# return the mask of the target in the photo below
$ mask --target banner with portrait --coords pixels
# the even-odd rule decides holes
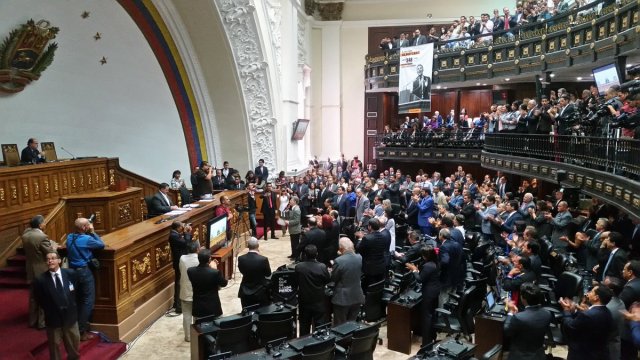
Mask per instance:
[[[399,95],[399,114],[413,113],[431,112],[431,93],[434,47],[432,43],[417,46],[401,48],[400,53]]]

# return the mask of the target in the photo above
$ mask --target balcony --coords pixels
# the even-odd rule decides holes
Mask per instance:
[[[529,177],[533,177],[553,183],[559,183],[566,187],[580,188],[583,193],[617,205],[636,219],[640,219],[640,140],[589,137],[519,134],[487,134],[473,139],[469,137],[457,138],[449,133],[430,136],[425,135],[419,139],[403,137],[396,134],[380,136],[374,151],[377,160],[387,160],[426,163],[480,163],[483,168]]]
[[[557,15],[545,21],[517,27],[507,31],[493,33],[493,43],[474,42],[478,37],[435,43],[435,50],[433,68],[433,84],[456,83],[517,76],[521,74],[533,73],[590,64],[606,59],[610,60],[614,57],[634,54],[640,46],[640,5],[637,1],[623,0],[621,4],[602,7],[603,1],[597,1],[575,10]],[[386,54],[371,54],[366,56],[365,75],[365,91],[378,91],[391,90],[398,87],[399,75],[399,54],[391,52]],[[471,46],[464,45],[472,42]]]

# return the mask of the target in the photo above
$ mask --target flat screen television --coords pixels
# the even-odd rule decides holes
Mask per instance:
[[[306,119],[299,119],[294,123],[293,130],[291,140],[301,140],[303,139],[309,124],[310,120]]]
[[[612,86],[621,84],[619,74],[617,67],[615,63],[611,63],[609,64],[595,68],[592,71],[594,79],[600,95],[604,95],[605,91]]]
[[[227,226],[227,215],[225,214],[207,221],[208,235],[205,242],[205,247],[211,250],[212,253],[216,251],[221,248],[225,244],[226,240]]]

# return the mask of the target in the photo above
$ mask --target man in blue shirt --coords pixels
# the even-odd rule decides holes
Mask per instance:
[[[95,298],[95,281],[91,270],[89,267],[90,260],[94,257],[92,251],[95,250],[103,249],[105,245],[101,238],[94,231],[93,224],[86,218],[79,218],[75,220],[75,232],[68,235],[66,243],[67,251],[69,262],[69,267],[75,270],[77,275],[78,307],[78,325],[82,341],[88,340],[92,337],[89,332],[89,321],[94,306]]]

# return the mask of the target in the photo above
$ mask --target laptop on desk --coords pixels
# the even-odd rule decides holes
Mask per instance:
[[[496,301],[494,293],[490,291],[486,296],[486,301],[487,305],[486,309],[486,313],[490,315],[505,315],[508,313],[507,312],[505,308],[505,304],[502,302]]]

